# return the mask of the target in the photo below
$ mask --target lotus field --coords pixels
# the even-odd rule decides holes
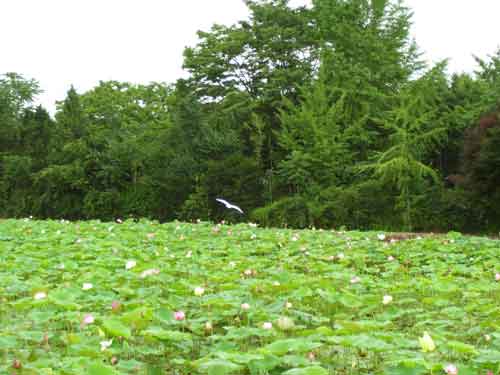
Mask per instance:
[[[444,235],[392,235],[378,232],[261,229],[252,224],[168,223],[129,220],[122,223],[44,221],[26,220],[0,220],[0,374],[81,374],[98,375],[121,374],[257,374],[317,375],[328,374],[500,374],[500,241],[451,233]]]

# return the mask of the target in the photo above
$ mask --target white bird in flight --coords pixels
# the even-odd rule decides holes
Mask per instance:
[[[223,199],[218,198],[215,200],[225,205],[226,208],[230,209],[234,209],[243,214],[243,210],[237,206],[230,203]]]

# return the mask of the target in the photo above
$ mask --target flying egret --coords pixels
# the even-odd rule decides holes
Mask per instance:
[[[215,200],[225,205],[226,208],[230,209],[234,209],[243,214],[243,210],[242,210],[237,206],[230,203],[223,199],[218,198]]]

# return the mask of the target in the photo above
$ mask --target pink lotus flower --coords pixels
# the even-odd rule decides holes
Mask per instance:
[[[495,279],[496,281],[500,281],[500,273],[496,273],[495,275]]]
[[[250,305],[248,303],[245,303],[241,304],[241,309],[244,310],[248,310],[250,309]]]
[[[182,311],[178,311],[174,313],[174,319],[178,321],[183,321],[185,318],[185,313]]]
[[[444,369],[445,373],[451,375],[456,375],[458,374],[458,370],[456,366],[452,364],[448,364]]]
[[[84,316],[82,323],[84,325],[88,325],[94,323],[95,320],[93,316],[94,315],[88,314]]]
[[[391,262],[395,260],[395,258],[391,255],[389,256],[388,256],[387,260]]]
[[[113,301],[111,305],[111,308],[113,312],[118,312],[121,308],[121,303],[118,301]]]

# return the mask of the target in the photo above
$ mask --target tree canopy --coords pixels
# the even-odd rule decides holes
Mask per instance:
[[[39,88],[37,81],[14,73],[0,74],[0,216],[112,220],[118,217],[146,217],[162,220],[253,220],[265,225],[301,227],[346,227],[358,229],[500,231],[500,149],[500,51],[478,60],[478,71],[473,74],[448,74],[446,61],[426,67],[410,34],[411,12],[400,0],[313,0],[311,7],[294,7],[286,0],[246,0],[250,17],[231,26],[215,25],[209,30],[198,32],[199,43],[184,50],[184,67],[190,75],[172,84],[158,83],[140,84],[112,81],[101,82],[88,92],[78,93],[73,87],[59,104],[53,119],[44,108],[32,105]],[[235,202],[245,210],[246,216],[233,215],[214,201],[219,196]]]

